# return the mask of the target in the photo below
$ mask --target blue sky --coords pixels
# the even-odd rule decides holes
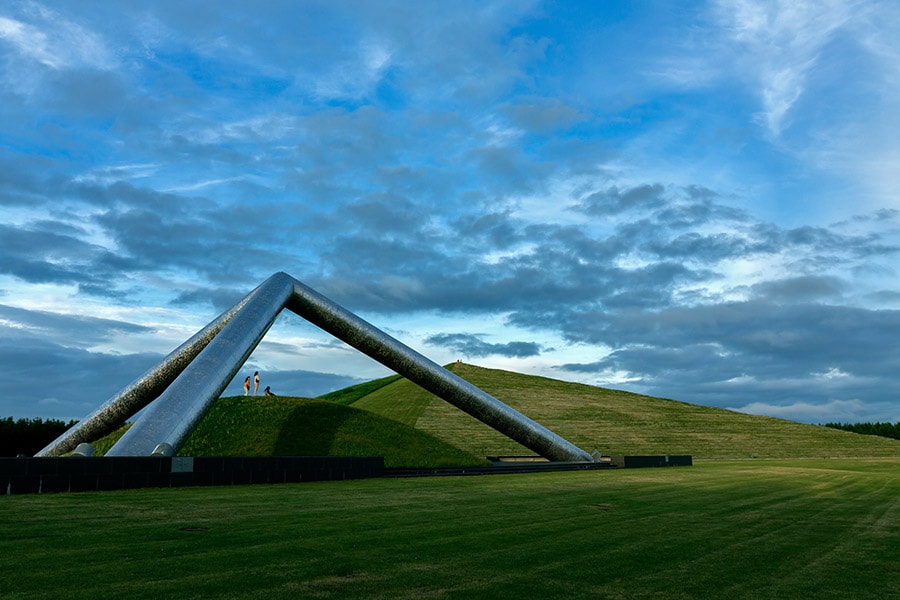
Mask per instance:
[[[46,2],[14,1],[0,5],[0,355],[6,383],[0,394],[0,416],[82,418],[275,271],[285,271],[440,363],[462,361],[807,422],[900,420],[900,283],[896,266],[900,253],[900,5],[894,2],[525,2]],[[314,395],[389,373],[382,367],[285,312],[236,379],[256,370],[278,394]],[[241,393],[238,380],[225,393]]]

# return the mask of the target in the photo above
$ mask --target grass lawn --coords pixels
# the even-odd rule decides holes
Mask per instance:
[[[900,458],[873,459],[720,461],[698,462],[693,467],[442,478],[385,479],[264,486],[133,490],[117,492],[0,497],[0,598],[275,598],[759,598],[900,598]]]

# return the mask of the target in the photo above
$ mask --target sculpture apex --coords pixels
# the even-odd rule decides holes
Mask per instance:
[[[41,451],[36,456],[56,456],[71,451],[80,443],[92,441],[113,431],[140,410],[147,408],[136,422],[108,452],[106,456],[146,456],[156,453],[175,454],[212,404],[219,396],[265,335],[280,312],[286,308],[427,390],[526,447],[552,461],[592,462],[593,456],[405,345],[287,274],[278,271],[171,353],[157,366],[136,380]]]

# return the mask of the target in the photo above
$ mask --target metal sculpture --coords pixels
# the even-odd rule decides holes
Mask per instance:
[[[221,330],[257,290],[254,290],[231,308],[215,319],[163,359],[161,363],[131,383],[36,454],[37,457],[59,456],[74,450],[79,444],[96,440],[114,431],[161,394]]]
[[[146,405],[146,411],[105,455],[112,456],[174,455],[180,447],[259,343],[282,309],[286,308],[531,450],[552,461],[593,461],[590,454],[398,341],[285,273],[276,273],[236,305],[166,358],[162,364],[105,404],[88,419],[103,426],[87,427],[75,434],[78,425],[42,451],[37,456],[59,455],[88,440],[87,431],[112,430]],[[138,401],[124,402],[118,399],[125,395],[139,397]],[[182,349],[198,336],[190,351]],[[129,415],[122,414],[136,406],[140,406]]]

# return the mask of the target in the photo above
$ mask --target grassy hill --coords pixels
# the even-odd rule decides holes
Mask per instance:
[[[215,455],[307,455],[384,456],[386,466],[439,466],[480,464],[484,461],[431,435],[370,412],[328,401],[287,397],[239,397],[220,398],[187,440],[180,454],[188,456]]]
[[[900,456],[900,441],[854,434],[834,429],[708,407],[552,379],[456,363],[447,367],[456,374],[586,450],[598,449],[604,455],[629,454],[689,454],[698,459],[769,458],[826,458],[844,456]],[[364,409],[414,427],[478,456],[529,454],[533,453],[405,379],[395,379],[381,384],[352,402],[351,406]]]
[[[185,456],[311,456],[319,455],[346,456],[384,456],[386,466],[414,466],[421,467],[464,466],[486,464],[484,457],[476,457],[429,434],[373,413],[329,401],[290,397],[250,397],[238,396],[222,398],[216,401],[186,441],[178,454]],[[122,436],[130,425],[126,425],[119,430],[93,443],[97,453],[102,455]]]
[[[484,463],[486,455],[534,455],[530,451],[402,377],[396,375],[352,386],[314,399],[283,397],[231,397],[218,400],[180,451],[182,455],[383,455],[388,466],[465,466]],[[900,457],[900,441],[799,423],[512,372],[454,362],[448,369],[587,451],[598,450],[604,455],[633,454],[688,454],[698,459],[883,457]],[[122,433],[118,432],[94,444],[100,454],[105,451]]]

